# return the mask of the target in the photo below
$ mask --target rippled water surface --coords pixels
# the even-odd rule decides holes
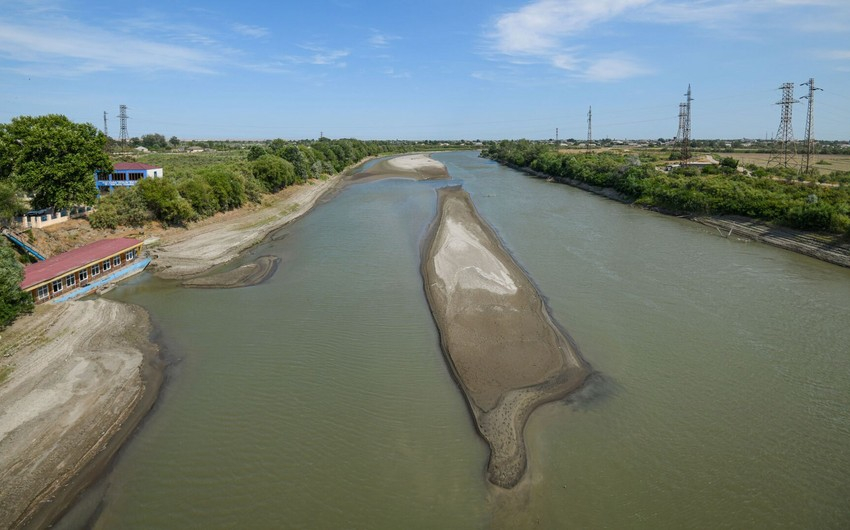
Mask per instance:
[[[548,299],[553,313],[601,375],[573,403],[545,405],[532,416],[526,431],[531,456],[528,482],[509,494],[487,487],[484,474],[488,450],[475,433],[466,406],[444,363],[419,277],[419,242],[435,211],[435,184],[396,180],[351,186],[252,252],[282,257],[277,274],[264,285],[232,290],[187,290],[143,276],[114,291],[114,298],[141,304],[151,312],[174,364],[157,408],[123,452],[108,480],[64,522],[70,527],[88,519],[98,528],[528,528],[657,528],[774,527],[847,528],[850,521],[850,271],[759,244],[719,237],[713,229],[635,209],[564,186],[536,180],[467,153],[438,154]]]

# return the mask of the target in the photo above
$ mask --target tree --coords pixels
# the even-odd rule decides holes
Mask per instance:
[[[112,164],[105,151],[107,137],[90,124],[79,124],[72,122],[65,116],[52,114],[38,117],[22,116],[12,119],[12,123],[0,125],[0,173],[0,179],[12,178],[26,192],[32,196],[32,206],[37,209],[50,207],[61,209],[76,205],[91,205],[98,195],[93,176],[96,170],[112,171]]]
[[[179,146],[180,142],[180,141],[176,136],[172,136],[168,141],[172,148],[175,148]]]
[[[19,190],[13,181],[8,180],[6,181],[0,181],[0,223],[9,224],[14,217],[21,214],[25,211],[26,207],[19,197]]]
[[[288,161],[274,155],[267,154],[261,156],[252,162],[251,169],[253,176],[258,180],[263,183],[267,191],[274,192],[281,188],[292,184],[295,180],[295,171],[293,165]]]
[[[147,134],[141,137],[141,145],[149,149],[160,149],[165,148],[169,145],[164,135],[157,133]]]
[[[16,254],[9,246],[0,246],[0,329],[4,328],[12,322],[20,314],[32,311],[33,305],[32,296],[20,289],[20,284],[24,277],[23,266],[18,262]]]

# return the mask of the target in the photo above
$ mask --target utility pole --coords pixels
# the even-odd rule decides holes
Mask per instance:
[[[108,137],[109,136],[108,132],[107,113],[105,110],[103,113],[103,125],[104,123],[103,129],[104,135]]]
[[[774,152],[771,156],[768,162],[768,168],[774,165],[788,168],[789,164],[793,165],[794,158],[796,157],[796,148],[793,135],[792,122],[792,116],[793,104],[798,103],[800,100],[795,100],[793,95],[794,87],[794,83],[789,82],[783,84],[778,88],[783,91],[782,99],[775,104],[782,106],[780,124],[774,142]]]
[[[587,129],[586,154],[592,154],[592,146],[591,148],[592,140],[592,106],[589,106],[587,121],[588,128]]]
[[[127,124],[127,105],[120,105],[119,109],[119,113],[120,133],[119,139],[122,146],[122,154],[126,149],[126,145],[129,139],[128,135]]]
[[[808,104],[806,126],[806,148],[805,157],[801,169],[802,175],[807,175],[811,172],[810,163],[810,159],[814,151],[813,120],[814,92],[821,89],[815,87],[814,79],[811,77],[807,83],[803,83],[799,86],[808,86],[809,90],[808,95],[800,97],[807,100]]]

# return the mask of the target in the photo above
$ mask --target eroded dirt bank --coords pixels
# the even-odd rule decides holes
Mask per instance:
[[[491,448],[487,479],[501,488],[512,488],[520,481],[526,471],[526,451],[523,435],[524,427],[531,412],[542,404],[562,398],[580,387],[592,371],[569,339],[553,321],[543,300],[534,285],[501,244],[494,232],[478,215],[468,194],[458,186],[438,189],[439,204],[436,218],[424,243],[421,269],[427,298],[440,333],[443,350],[455,377],[467,399],[478,430]]]
[[[0,387],[0,528],[45,527],[67,508],[79,490],[95,478],[152,405],[161,381],[161,371],[157,365],[157,348],[150,340],[151,326],[147,313],[139,307],[106,300],[93,300],[41,305],[33,315],[24,317],[3,333],[0,366],[9,375]]]

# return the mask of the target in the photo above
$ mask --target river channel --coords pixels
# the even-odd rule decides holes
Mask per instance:
[[[350,186],[253,250],[246,259],[271,253],[282,258],[276,275],[262,285],[238,289],[185,289],[145,274],[114,290],[109,297],[142,305],[151,313],[172,366],[156,408],[120,455],[110,475],[58,526],[108,528],[762,528],[771,527],[848,528],[850,517],[850,270],[756,243],[721,237],[714,229],[620,204],[570,187],[534,179],[467,152],[436,154],[547,298],[554,318],[568,331],[599,376],[571,402],[546,405],[532,415],[526,430],[530,465],[525,483],[509,493],[487,485],[487,448],[474,431],[468,409],[445,364],[419,276],[419,244],[435,211],[437,182],[388,180]]]

